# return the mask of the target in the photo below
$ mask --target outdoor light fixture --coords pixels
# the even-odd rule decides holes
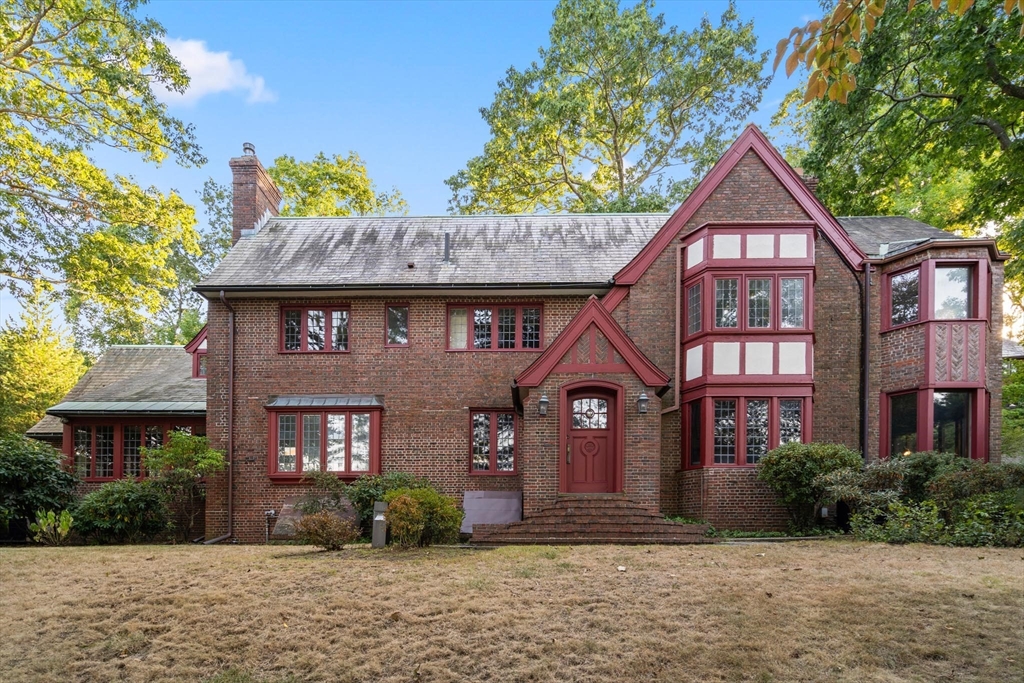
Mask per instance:
[[[639,414],[646,414],[648,411],[649,399],[645,392],[642,392],[638,398],[637,402],[638,410]]]
[[[544,393],[541,397],[538,402],[538,414],[541,416],[546,416],[548,411],[549,401],[548,397]]]

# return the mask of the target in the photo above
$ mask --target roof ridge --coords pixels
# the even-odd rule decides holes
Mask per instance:
[[[276,216],[269,220],[273,221],[314,220],[335,220],[339,221],[362,220],[377,220],[386,221],[409,220],[464,220],[484,218],[563,218],[586,217],[614,217],[635,216],[654,217],[671,216],[671,212],[610,212],[606,213],[591,213],[517,214],[482,214],[460,215],[419,215],[397,216]]]

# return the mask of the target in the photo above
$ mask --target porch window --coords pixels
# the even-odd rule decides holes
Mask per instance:
[[[324,471],[339,474],[357,474],[371,471],[377,459],[378,447],[373,438],[374,412],[330,411],[271,412],[271,476],[279,475],[300,477],[309,472]]]
[[[688,288],[686,301],[687,305],[687,334],[692,335],[700,332],[702,328],[702,284],[699,282]]]
[[[917,450],[918,393],[907,393],[890,396],[889,403],[890,455],[907,454]]]
[[[542,310],[540,306],[526,305],[468,305],[448,307],[448,350],[532,350],[541,348],[542,324]]]
[[[516,448],[516,417],[513,411],[472,411],[471,416],[471,474],[511,474],[515,472]]]
[[[409,307],[406,305],[390,305],[386,307],[386,345],[401,347],[409,345]]]
[[[165,433],[176,431],[200,436],[205,435],[205,430],[197,424],[176,425],[165,422],[157,424],[121,424],[108,420],[106,424],[74,425],[72,431],[72,466],[79,476],[87,480],[106,480],[124,477],[140,478],[145,476],[142,458],[143,449],[163,446]]]
[[[950,453],[963,457],[969,457],[969,436],[970,392],[962,391],[950,391],[942,392],[936,391],[933,395],[933,450],[937,452]]]
[[[349,311],[347,307],[326,307],[286,308],[282,310],[281,337],[281,350],[285,352],[349,352]]]
[[[890,299],[891,303],[890,322],[892,326],[896,326],[918,321],[920,312],[920,268],[890,276]]]
[[[734,464],[736,460],[736,400],[714,400],[714,456],[713,460],[715,464]]]
[[[972,268],[965,266],[936,266],[935,271],[933,315],[936,320],[963,319],[972,317],[971,285],[972,277]]]

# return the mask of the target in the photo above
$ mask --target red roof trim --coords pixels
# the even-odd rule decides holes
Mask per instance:
[[[628,286],[636,283],[656,259],[671,243],[673,239],[748,151],[753,150],[804,210],[825,234],[851,268],[858,270],[865,257],[836,220],[755,125],[750,124],[659,231],[637,256],[616,274],[614,280],[616,285]]]
[[[203,327],[196,335],[184,348],[187,353],[194,353],[207,337],[207,325],[204,325]]]
[[[659,387],[669,385],[670,378],[653,364],[639,349],[595,296],[591,296],[584,306],[557,337],[535,361],[515,378],[516,385],[526,387],[538,387],[558,365],[565,355],[592,324],[607,337],[610,344],[622,357],[625,362],[647,387]]]

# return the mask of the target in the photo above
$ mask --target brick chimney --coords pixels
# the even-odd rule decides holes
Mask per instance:
[[[278,216],[278,207],[282,198],[281,193],[256,156],[254,146],[250,143],[243,143],[243,156],[231,159],[229,163],[233,176],[233,217],[232,244],[236,243],[242,235],[242,230],[254,230],[266,217]]]
[[[820,180],[816,177],[808,174],[800,167],[794,169],[801,178],[805,184],[812,193],[817,194],[817,188]]]

